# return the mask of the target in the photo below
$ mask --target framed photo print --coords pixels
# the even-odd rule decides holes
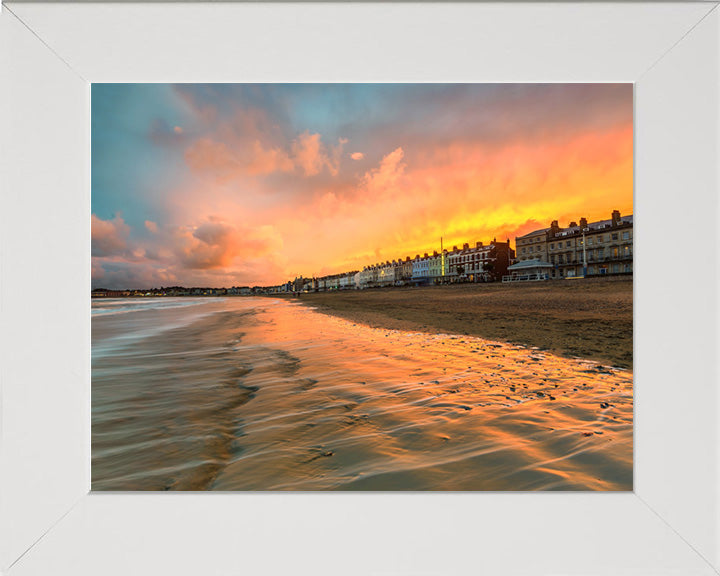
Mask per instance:
[[[715,574],[720,567],[718,512],[717,242],[720,21],[716,3],[312,3],[8,3],[0,15],[1,126],[0,286],[2,446],[0,517],[0,572],[14,575],[205,573],[429,575],[462,574]]]

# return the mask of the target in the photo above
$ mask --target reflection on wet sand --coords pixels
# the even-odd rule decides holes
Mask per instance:
[[[205,300],[197,306],[93,317],[93,490],[632,490],[632,373],[584,361],[560,358],[535,350],[463,336],[429,334],[376,329],[321,314],[293,302],[265,299]]]

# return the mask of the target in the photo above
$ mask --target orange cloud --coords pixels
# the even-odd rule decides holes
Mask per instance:
[[[186,162],[195,171],[211,171],[221,175],[268,174],[277,171],[288,171],[293,169],[293,165],[285,152],[279,149],[267,149],[258,141],[253,142],[247,149],[235,151],[222,142],[215,141],[208,138],[201,138],[187,149],[185,155]]]
[[[306,132],[299,136],[297,140],[293,143],[293,154],[297,165],[303,170],[306,175],[314,175],[320,172],[327,161],[327,158],[322,149],[320,135],[318,134],[310,134]]]
[[[181,266],[193,270],[204,270],[226,268],[234,265],[237,258],[248,257],[255,259],[281,247],[283,242],[270,226],[245,227],[233,225],[219,218],[212,217],[196,226],[178,229],[175,233],[176,254]]]
[[[272,148],[268,149],[264,148],[260,142],[256,140],[253,144],[251,159],[245,166],[248,174],[268,174],[279,171],[282,172],[290,172],[293,168],[293,163],[286,153],[281,148]]]
[[[277,283],[296,274],[313,275],[358,269],[365,265],[438,249],[441,235],[447,247],[468,242],[511,239],[534,229],[547,227],[556,218],[564,225],[583,216],[591,220],[606,219],[615,207],[625,214],[632,212],[632,125],[608,131],[574,135],[551,143],[514,142],[502,147],[475,142],[414,146],[409,154],[400,146],[385,155],[377,166],[352,181],[318,183],[310,195],[290,196],[279,202],[268,202],[267,188],[233,190],[213,189],[206,195],[188,195],[181,204],[190,222],[208,213],[208,198],[213,198],[214,213],[222,213],[224,223],[244,222],[232,232],[215,224],[213,236],[204,227],[185,235],[180,264],[197,269],[247,271],[249,283]],[[271,258],[275,277],[261,261]],[[266,225],[272,231],[264,237],[259,232]],[[259,264],[253,271],[248,266],[251,259]]]
[[[468,242],[511,239],[534,229],[547,227],[556,218],[564,225],[583,216],[591,220],[606,219],[615,207],[625,214],[632,212],[632,125],[602,132],[581,133],[548,143],[515,141],[502,146],[467,141],[445,145],[409,143],[387,153],[375,167],[352,180],[318,182],[308,193],[274,198],[260,181],[253,187],[209,187],[203,195],[190,193],[177,204],[183,211],[175,216],[188,222],[208,221],[212,213],[224,215],[222,223],[189,228],[179,239],[178,265],[194,270],[211,270],[245,278],[245,283],[274,284],[299,274],[307,276],[359,269],[365,265],[439,249],[440,235],[448,247]],[[319,168],[318,147],[307,147],[309,171]],[[206,189],[196,183],[193,189]]]
[[[197,172],[213,172],[221,177],[241,177],[247,175],[265,175],[277,172],[291,172],[297,169],[307,176],[314,176],[326,169],[331,175],[337,175],[343,147],[347,140],[341,138],[336,146],[328,148],[322,143],[321,134],[311,134],[307,131],[302,133],[293,141],[289,153],[280,146],[267,146],[257,139],[251,142],[246,141],[229,144],[223,141],[205,137],[194,142],[185,152],[185,160],[189,167]]]
[[[392,152],[386,155],[382,160],[378,168],[370,171],[365,174],[365,184],[369,190],[374,191],[382,190],[394,184],[403,173],[407,165],[402,163],[404,152],[402,148],[398,147]]]
[[[290,260],[309,260],[302,253],[313,253],[316,263],[307,262],[308,268],[337,272],[382,260],[408,256],[439,248],[439,237],[444,236],[446,246],[467,242],[511,239],[534,229],[545,228],[556,218],[564,225],[585,215],[590,221],[608,218],[615,207],[625,214],[632,212],[632,126],[607,132],[579,135],[548,146],[516,143],[500,149],[479,144],[463,144],[437,148],[430,146],[408,158],[400,147],[384,157],[377,168],[366,173],[360,184],[364,194],[342,194],[335,190],[327,190],[302,209],[301,216],[295,211],[293,223],[284,223],[296,238],[305,238],[310,227],[317,232],[306,242],[299,242]]]
[[[310,176],[319,174],[322,170],[327,169],[330,174],[337,175],[339,168],[339,164],[342,153],[343,146],[347,143],[347,139],[340,139],[337,145],[333,147],[328,151],[322,142],[320,133],[311,134],[307,131],[298,136],[292,146],[293,159],[297,168],[302,170],[305,175]]]
[[[91,243],[93,256],[108,256],[119,255],[126,251],[128,238],[130,230],[128,225],[124,221],[122,217],[118,215],[113,220],[102,220],[93,213],[91,216]]]

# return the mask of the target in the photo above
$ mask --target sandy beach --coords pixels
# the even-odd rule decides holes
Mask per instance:
[[[92,382],[92,489],[100,490],[632,490],[632,438],[633,404],[632,373],[588,361],[566,359],[534,349],[467,336],[375,328],[318,312],[291,299],[249,298],[188,299],[115,300],[94,303]]]
[[[633,278],[609,278],[605,279],[571,280],[516,284],[470,284],[415,288],[392,288],[322,293],[302,294],[297,300],[321,311],[374,327],[475,336],[500,341],[536,347],[564,357],[589,359],[612,366],[632,370],[633,356]]]

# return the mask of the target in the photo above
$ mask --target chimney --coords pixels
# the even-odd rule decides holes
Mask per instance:
[[[433,251],[433,255],[434,257],[438,256],[438,252],[437,251]]]
[[[428,253],[424,253],[424,258],[427,258],[428,257]]]
[[[468,250],[469,248],[469,243],[464,243],[463,246],[463,250]]]
[[[453,252],[457,252],[458,250],[457,246],[453,246]]]
[[[580,220],[580,227],[585,228],[587,227],[588,223],[586,218],[585,217],[581,217]]]
[[[573,221],[571,222],[570,222],[569,226],[570,228],[577,227],[577,222]]]
[[[483,246],[483,242],[476,242],[476,248],[482,248]]]
[[[550,227],[553,232],[556,232],[560,230],[559,224],[557,220],[553,220]]]
[[[619,225],[621,222],[621,218],[620,213],[617,209],[612,212],[612,225],[615,226]]]

